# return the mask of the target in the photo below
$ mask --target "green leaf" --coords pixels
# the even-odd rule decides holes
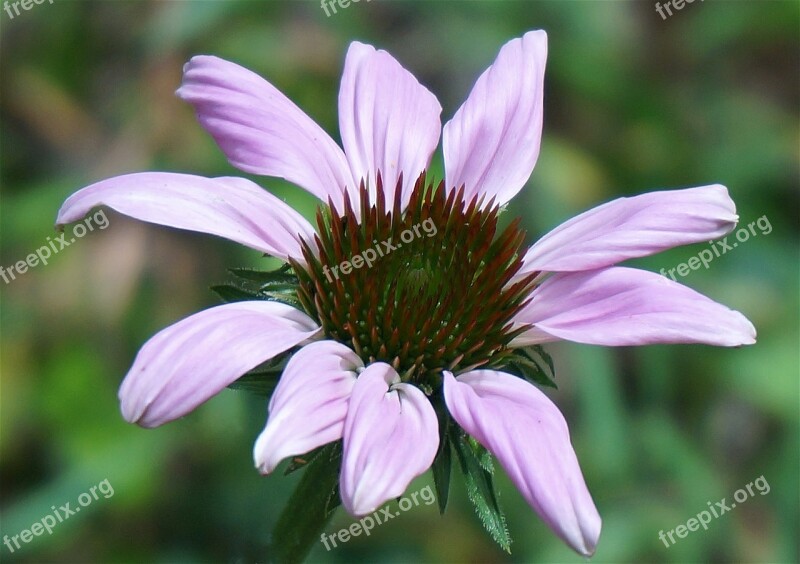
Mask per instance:
[[[494,465],[491,453],[480,445],[473,437],[467,435],[466,439],[474,454],[478,462],[483,469],[491,475],[493,476],[494,472]]]
[[[258,366],[227,386],[228,388],[236,390],[246,391],[263,398],[269,399],[271,396],[286,365],[293,354],[299,349],[293,348]]]
[[[341,462],[342,446],[341,441],[324,446],[320,453],[308,463],[297,487],[287,503],[272,532],[273,561],[292,564],[302,562],[319,538],[321,533],[341,502],[338,491],[338,481]]]
[[[514,350],[514,353],[504,360],[505,365],[503,369],[512,374],[525,378],[533,383],[548,387],[557,388],[555,381],[555,368],[551,357],[539,344]]]
[[[256,288],[249,288],[245,286],[239,286],[231,284],[212,285],[211,290],[217,294],[221,299],[227,303],[246,301],[277,301],[296,308],[301,309],[300,303],[295,291],[296,287],[292,286],[291,289],[267,290]]]
[[[439,426],[440,446],[432,466],[432,471],[440,514],[444,514],[448,502],[451,473],[451,449],[448,431],[449,421],[449,417],[445,410],[436,410],[439,417]]]
[[[451,427],[451,441],[464,474],[468,496],[475,508],[476,512],[484,527],[492,537],[505,551],[510,553],[511,538],[506,525],[506,521],[498,502],[492,479],[493,467],[490,454],[456,428]]]
[[[284,475],[288,475],[304,467],[318,457],[324,451],[325,447],[319,447],[304,455],[293,457],[289,464],[284,472]]]
[[[258,300],[259,299],[258,294],[236,286],[228,284],[221,285],[215,285],[210,288],[213,292],[217,294],[221,299],[227,303]]]
[[[228,388],[251,393],[255,395],[266,399],[270,398],[277,384],[277,376],[273,379],[268,379],[259,374],[252,374],[248,373],[241,377],[237,380],[227,386]]]
[[[275,301],[294,307],[299,310],[303,311],[301,303],[294,292],[290,293],[279,292],[264,292],[259,299],[270,301]]]
[[[271,271],[259,271],[250,269],[234,268],[229,270],[233,275],[240,279],[259,284],[263,288],[273,287],[279,285],[297,286],[298,280],[297,276],[290,272],[290,265],[284,265],[278,269]]]
[[[297,290],[299,283],[297,276],[292,273],[290,265],[285,265],[273,271],[259,271],[248,269],[228,269],[237,278],[233,282],[214,286],[210,288],[225,301],[229,303],[233,302],[259,300],[276,301],[301,309],[301,305],[297,295]]]
[[[451,474],[451,448],[448,440],[446,438],[442,443],[432,466],[432,470],[440,514],[444,514],[446,509],[449,495],[449,489]]]

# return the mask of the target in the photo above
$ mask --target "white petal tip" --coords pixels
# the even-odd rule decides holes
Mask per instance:
[[[591,534],[583,538],[583,543],[578,546],[573,546],[574,549],[584,557],[589,558],[595,554],[599,538],[601,527],[601,521],[598,515],[597,523],[593,523]]]
[[[527,38],[535,38],[537,41],[546,43],[548,37],[546,31],[542,30],[532,30],[534,31],[527,32],[524,37]]]
[[[721,343],[722,346],[733,347],[740,347],[755,344],[757,340],[757,332],[753,324],[744,315],[737,311],[731,310],[733,318],[728,325],[731,328],[728,337],[727,342]]]
[[[583,509],[578,511],[577,517],[577,521],[572,521],[569,525],[565,525],[558,534],[567,545],[578,553],[587,558],[592,557],[596,551],[602,527],[602,520],[593,504],[591,507],[583,507]],[[560,528],[554,523],[550,524],[557,532]]]
[[[256,460],[256,469],[260,474],[265,476],[270,474],[274,471],[274,467],[265,462],[260,462]]]
[[[348,513],[352,516],[356,518],[360,518],[374,512],[378,509],[378,505],[367,503],[360,503],[355,505],[350,505],[345,508]]]
[[[142,408],[128,404],[123,401],[121,405],[121,413],[124,420],[129,423],[137,425],[140,427],[148,429],[157,427],[167,422],[167,420],[153,418],[148,416],[147,407]]]
[[[253,449],[253,457],[256,468],[260,474],[267,475],[273,472],[282,458],[276,458],[274,445],[267,445],[269,441],[266,428],[257,439]]]
[[[141,421],[144,410],[139,408],[128,401],[120,394],[120,411],[123,418],[128,423],[141,425]]]

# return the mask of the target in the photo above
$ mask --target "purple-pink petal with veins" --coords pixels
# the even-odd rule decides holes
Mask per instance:
[[[269,474],[286,457],[304,454],[318,447],[342,438],[349,400],[359,369],[363,368],[363,362],[351,349],[337,342],[326,340],[306,345],[292,357],[285,367],[269,403],[269,416],[265,427],[254,445],[254,458],[257,467],[262,474]]]
[[[589,210],[560,225],[542,237],[527,251],[517,278],[535,271],[557,272],[590,270],[612,265],[627,259],[651,255],[673,247],[715,239],[731,231],[738,221],[735,206],[724,185],[711,185],[688,189],[652,192],[632,197],[617,199]]]
[[[402,494],[414,478],[422,474],[431,466],[439,445],[438,421],[432,405],[423,392],[411,384],[403,383],[394,369],[386,363],[375,363],[367,367],[357,380],[352,393],[345,423],[342,467],[340,478],[340,493],[343,505],[351,515],[362,516],[374,511],[385,502]]]
[[[226,238],[284,260],[291,256],[303,263],[300,240],[312,241],[315,233],[308,221],[288,205],[249,180],[233,177],[209,178],[185,174],[158,172],[144,172],[123,175],[100,181],[75,192],[64,202],[57,216],[57,227],[81,219],[95,206],[105,205],[125,215],[147,222],[214,235]]]
[[[502,47],[495,61],[478,79],[467,100],[443,129],[443,147],[447,190],[457,189],[464,185],[467,202],[475,195],[485,195],[484,204],[494,197],[496,204],[503,204],[509,201],[528,181],[539,155],[543,118],[543,85],[547,51],[547,35],[543,30],[527,32],[523,37],[511,40]]]
[[[522,346],[561,339],[594,345],[617,346],[657,344],[698,343],[720,346],[737,346],[755,343],[756,332],[751,322],[740,313],[714,301],[685,286],[654,273],[633,268],[612,267],[591,271],[554,274],[532,292],[530,301],[512,320],[518,323],[533,324],[533,329],[513,339],[511,346]]]
[[[305,189],[327,203],[329,196],[341,211],[344,190],[357,194],[344,152],[321,127],[274,86],[254,72],[218,57],[202,55],[193,57],[185,66],[182,86],[177,91],[178,96],[194,106],[199,122],[214,138],[233,166],[250,173],[283,178]]]
[[[512,481],[526,500],[555,533],[575,550],[587,557],[594,553],[601,530],[601,520],[587,488],[576,456],[571,444],[567,425],[558,408],[536,387],[520,378],[502,372],[489,370],[475,370],[456,377],[448,371],[444,372],[444,396],[449,412],[458,424],[496,457]]]
[[[291,306],[276,302],[262,301],[244,301],[210,308],[186,318],[162,330],[146,342],[137,355],[119,390],[122,415],[128,421],[146,427],[155,427],[185,415],[216,394],[251,369],[281,353],[315,336],[321,330],[310,317]]]
[[[387,203],[391,206],[394,200],[394,192],[400,173],[403,177],[401,205],[407,205],[414,184],[419,174],[426,169],[437,146],[441,132],[441,107],[436,97],[423,86],[387,52],[359,42],[352,42],[347,53],[339,95],[339,122],[343,145],[354,179],[358,182],[365,180],[368,184],[374,202],[377,170],[381,172]]]

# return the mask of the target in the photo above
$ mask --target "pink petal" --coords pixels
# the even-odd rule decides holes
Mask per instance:
[[[106,205],[121,213],[143,221],[220,236],[283,259],[289,257],[302,258],[299,240],[313,240],[314,231],[310,224],[298,213],[282,201],[248,180],[233,177],[209,178],[184,174],[151,172],[145,172],[119,176],[95,183],[74,193],[64,202],[57,216],[57,227],[75,221],[85,216],[94,206]]]
[[[419,389],[409,384],[401,383],[398,375],[392,367],[382,362],[370,365],[358,378],[351,397],[344,430],[344,449],[340,485],[340,493],[345,509],[354,516],[365,515],[375,510],[388,500],[400,496],[412,480],[424,472],[431,466],[439,444],[439,435],[437,417],[429,400]]]
[[[627,259],[650,255],[673,247],[715,239],[731,231],[738,220],[734,203],[729,196],[726,187],[719,184],[682,190],[652,192],[629,198],[620,198],[587,211],[560,225],[543,237],[528,250],[518,276],[535,271],[559,272],[588,270],[609,266]]]
[[[557,407],[538,389],[524,380],[502,372],[487,370],[475,370],[454,378],[452,373],[444,371],[444,397],[450,413],[459,425],[495,456],[526,500],[555,532],[576,551],[588,557],[594,552],[601,531],[601,520],[588,491],[570,440],[567,424]]]
[[[329,196],[341,207],[343,190],[354,188],[344,153],[324,130],[276,88],[258,75],[238,65],[213,56],[195,56],[185,65],[183,83],[177,95],[194,106],[200,123],[214,138],[232,165],[251,173],[283,178],[307,190],[325,202]]]
[[[249,370],[315,335],[320,329],[311,318],[293,307],[275,302],[254,301],[233,303],[211,308],[184,319],[159,332],[142,347],[120,388],[121,411],[125,419],[145,427],[154,427],[183,416],[216,394]]]
[[[353,42],[348,50],[339,95],[339,117],[342,140],[354,179],[358,182],[367,180],[373,199],[375,194],[376,171],[381,171],[383,184],[387,191],[387,202],[392,203],[394,191],[399,175],[403,173],[403,206],[407,203],[414,184],[420,173],[427,168],[432,154],[437,147],[441,130],[440,114],[441,107],[436,97],[424,87],[388,53],[358,42]]]
[[[614,346],[666,343],[701,343],[720,346],[736,346],[755,343],[756,329],[742,314],[713,301],[689,288],[652,272],[629,268],[612,267],[593,271],[555,274],[532,292],[532,301],[520,311],[514,321],[534,325],[534,330],[520,336],[512,342],[512,346],[521,346],[550,340],[561,339],[590,344]]]
[[[547,37],[545,31],[533,31],[507,43],[501,50],[495,62],[480,76],[467,100],[444,127],[443,144],[447,189],[457,188],[464,184],[467,201],[476,195],[486,195],[486,201],[495,196],[497,204],[507,203],[529,179],[539,154],[543,114],[543,84],[547,50]]]
[[[254,448],[255,463],[261,473],[268,474],[286,457],[304,454],[318,447],[342,438],[345,418],[351,393],[356,380],[357,371],[363,368],[363,362],[353,351],[344,345],[333,341],[320,341],[305,346],[290,359],[272,396],[269,406],[269,417],[265,428],[258,438]]]

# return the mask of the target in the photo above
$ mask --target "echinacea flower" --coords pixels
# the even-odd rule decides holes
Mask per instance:
[[[233,63],[211,56],[196,56],[187,65],[178,95],[195,107],[199,120],[234,166],[249,173],[284,178],[321,199],[316,229],[297,212],[247,179],[150,172],[124,175],[99,182],[74,193],[58,212],[57,225],[75,221],[100,204],[144,221],[222,236],[288,262],[297,283],[296,302],[244,301],[213,307],[166,328],[143,345],[119,391],[125,419],[150,428],[183,416],[256,367],[287,351],[292,352],[270,401],[266,426],[254,446],[255,463],[263,474],[271,473],[282,460],[343,440],[339,492],[346,511],[361,517],[403,493],[410,481],[429,469],[449,438],[470,436],[495,457],[530,505],[565,542],[585,556],[594,553],[602,522],[588,492],[561,412],[535,385],[505,368],[523,348],[558,339],[609,346],[688,342],[732,347],[755,342],[755,329],[744,316],[654,272],[614,266],[621,261],[726,235],[738,222],[734,205],[723,185],[650,193],[605,203],[559,226],[525,251],[518,221],[498,232],[498,211],[526,184],[537,159],[541,140],[546,33],[535,30],[504,45],[495,61],[479,78],[466,101],[442,130],[439,101],[388,53],[354,41],[347,52],[339,95],[339,126],[344,149],[268,81]],[[436,185],[425,172],[442,135],[445,179]],[[381,255],[364,265],[368,248]]]

